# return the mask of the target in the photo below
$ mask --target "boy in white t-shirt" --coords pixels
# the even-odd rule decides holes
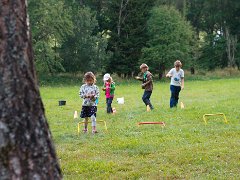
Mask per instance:
[[[167,73],[166,77],[167,77],[171,78],[170,89],[171,93],[170,104],[170,108],[176,107],[178,103],[179,95],[180,91],[184,89],[184,71],[180,68],[182,67],[182,63],[178,60],[174,63],[175,68],[173,68]]]

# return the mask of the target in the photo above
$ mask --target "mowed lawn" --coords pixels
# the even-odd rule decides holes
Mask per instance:
[[[112,106],[117,108],[117,115],[107,115],[105,111],[105,99],[103,91],[101,94],[98,110],[97,119],[107,121],[108,132],[105,132],[102,124],[98,124],[98,134],[94,135],[90,133],[77,135],[77,122],[83,121],[80,119],[73,119],[74,110],[80,111],[82,100],[79,98],[78,93],[81,82],[75,86],[46,86],[40,88],[48,120],[50,126],[62,171],[65,179],[240,179],[240,79],[223,79],[221,80],[195,81],[185,81],[185,90],[180,93],[180,99],[185,105],[185,109],[169,109],[169,101],[170,95],[168,83],[155,82],[154,91],[151,98],[155,109],[151,112],[147,112],[141,98],[143,92],[138,83],[121,84],[116,86],[116,96]],[[209,117],[208,125],[205,125],[202,116],[206,113],[225,113],[229,123],[225,124],[222,117]],[[137,123],[144,121],[164,121],[166,125],[165,129],[158,125],[144,125],[138,128]],[[125,105],[116,104],[116,97],[125,97]],[[58,101],[63,99],[67,101],[66,106],[58,106]]]

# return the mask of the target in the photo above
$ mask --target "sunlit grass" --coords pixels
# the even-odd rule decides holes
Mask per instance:
[[[103,93],[101,93],[100,102],[97,115],[97,120],[106,120],[109,132],[104,132],[104,128],[100,123],[98,126],[99,134],[93,135],[90,133],[77,135],[77,122],[82,120],[73,119],[74,110],[81,111],[81,101],[78,94],[80,84],[75,86],[65,86],[53,87],[47,86],[41,88],[41,93],[45,106],[46,113],[54,139],[58,156],[65,179],[157,179],[161,178],[174,179],[240,179],[240,129],[239,125],[240,121],[240,103],[239,99],[240,95],[240,79],[226,79],[224,80],[194,81],[186,81],[185,90],[180,93],[180,99],[185,105],[185,109],[169,109],[169,99],[170,95],[168,83],[155,83],[152,101],[155,107],[154,111],[148,113],[141,99],[143,92],[138,84],[120,85],[116,87],[116,96],[113,105],[118,110],[115,116],[105,114],[105,98]],[[209,117],[208,125],[205,125],[202,116],[206,113],[218,113],[220,112],[225,113],[230,123],[224,124],[222,117]],[[166,125],[165,129],[158,125],[144,125],[138,128],[137,123],[142,121],[164,121]],[[116,101],[116,97],[125,97],[125,105],[118,105]],[[66,106],[58,106],[58,101],[63,99],[67,101]]]

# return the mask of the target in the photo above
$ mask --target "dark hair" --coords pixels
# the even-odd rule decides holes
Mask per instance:
[[[85,73],[83,80],[83,82],[85,82],[90,79],[91,79],[95,82],[93,83],[96,83],[96,79],[95,75],[91,72],[86,72],[88,73]]]

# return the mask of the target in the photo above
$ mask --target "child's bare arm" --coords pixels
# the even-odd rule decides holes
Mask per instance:
[[[172,76],[172,74],[168,73],[167,72],[166,77],[171,78]]]
[[[181,88],[183,91],[184,87],[184,78],[181,78]]]
[[[135,79],[141,81],[144,79],[138,76],[136,76]]]

